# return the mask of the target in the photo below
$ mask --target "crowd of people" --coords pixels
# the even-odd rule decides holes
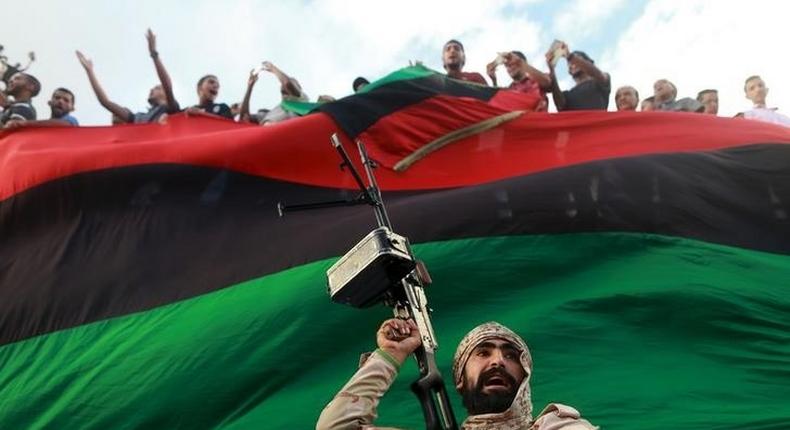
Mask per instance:
[[[250,73],[243,101],[230,105],[217,102],[220,86],[219,80],[215,75],[207,74],[199,79],[196,86],[198,103],[183,110],[175,98],[171,79],[157,51],[156,37],[150,29],[146,33],[148,49],[160,82],[149,91],[147,112],[135,112],[112,101],[102,87],[93,69],[93,62],[78,50],[76,55],[100,104],[112,113],[112,124],[164,122],[168,115],[183,111],[191,115],[212,115],[235,121],[269,125],[299,116],[279,104],[272,108],[250,112],[250,99],[255,84],[263,71],[270,73],[279,81],[282,101],[308,102],[309,98],[297,80],[267,60]],[[496,59],[487,65],[486,71],[493,87],[498,85],[496,71],[502,64],[512,80],[504,89],[534,95],[540,100],[535,110],[548,112],[548,96],[550,95],[558,112],[577,110],[608,110],[611,87],[611,76],[600,69],[584,51],[571,51],[566,43],[556,40],[546,54],[547,73],[530,64],[522,52],[514,51],[497,54]],[[33,75],[23,70],[6,78],[6,89],[0,93],[0,126],[6,128],[30,126],[78,126],[78,121],[72,114],[75,108],[75,94],[63,86],[54,90],[48,103],[51,110],[49,119],[39,119],[36,111],[31,102],[40,92],[41,84]],[[654,82],[652,95],[641,100],[637,89],[632,86],[622,86],[615,91],[615,102],[617,111],[661,111],[694,112],[718,115],[718,93],[716,89],[702,89],[695,98],[687,97],[679,98],[676,86],[666,78]],[[766,104],[768,89],[760,76],[754,75],[747,78],[744,84],[745,97],[753,103],[753,108],[736,116],[790,127],[790,118]],[[466,60],[464,46],[460,41],[453,39],[444,44],[442,51],[443,66],[448,77],[486,86],[490,83],[480,73],[463,71]],[[565,60],[574,83],[572,88],[563,90],[559,84],[556,69],[560,59]],[[353,91],[358,92],[371,82],[360,76],[352,84]],[[334,101],[334,97],[323,95],[316,100],[320,103]]]

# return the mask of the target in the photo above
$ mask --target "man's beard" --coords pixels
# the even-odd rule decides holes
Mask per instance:
[[[504,412],[510,407],[517,393],[520,384],[511,375],[506,372],[504,368],[492,368],[482,373],[478,379],[476,386],[471,388],[465,385],[462,395],[463,399],[463,403],[470,415],[475,415]],[[506,391],[500,390],[496,390],[490,393],[483,393],[484,383],[494,376],[497,376],[507,381],[509,387]]]

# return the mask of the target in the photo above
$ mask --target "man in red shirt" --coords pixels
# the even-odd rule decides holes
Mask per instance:
[[[442,56],[444,69],[447,71],[447,76],[454,79],[462,80],[476,83],[488,86],[487,82],[481,74],[474,72],[463,72],[462,69],[465,63],[465,54],[463,45],[455,39],[452,39],[444,44]]]
[[[501,54],[504,58],[504,64],[509,75],[512,79],[512,83],[508,87],[508,89],[522,93],[534,95],[542,99],[536,110],[544,112],[548,111],[548,101],[546,95],[546,91],[551,89],[551,79],[549,75],[531,66],[526,60],[526,56],[520,51],[513,51],[505,54]],[[497,83],[496,74],[497,60],[487,65],[487,72],[495,87]]]

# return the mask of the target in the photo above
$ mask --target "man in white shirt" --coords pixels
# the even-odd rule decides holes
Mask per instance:
[[[753,109],[743,113],[743,117],[747,119],[756,120],[790,127],[790,117],[778,112],[776,108],[767,108],[766,103],[766,98],[768,91],[762,78],[757,74],[746,79],[744,87],[746,98],[750,100],[754,105]]]

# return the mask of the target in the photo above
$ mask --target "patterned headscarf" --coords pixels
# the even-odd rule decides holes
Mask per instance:
[[[511,330],[496,322],[488,322],[478,326],[467,334],[460,343],[456,351],[453,362],[453,374],[456,387],[460,392],[463,387],[463,377],[466,364],[474,349],[484,341],[492,339],[501,339],[512,343],[520,352],[520,361],[526,373],[525,377],[520,386],[510,407],[505,412],[476,415],[471,415],[463,422],[463,429],[472,429],[495,428],[503,430],[513,430],[526,428],[532,420],[532,412],[531,393],[529,383],[532,372],[532,359],[527,346],[523,339]]]

